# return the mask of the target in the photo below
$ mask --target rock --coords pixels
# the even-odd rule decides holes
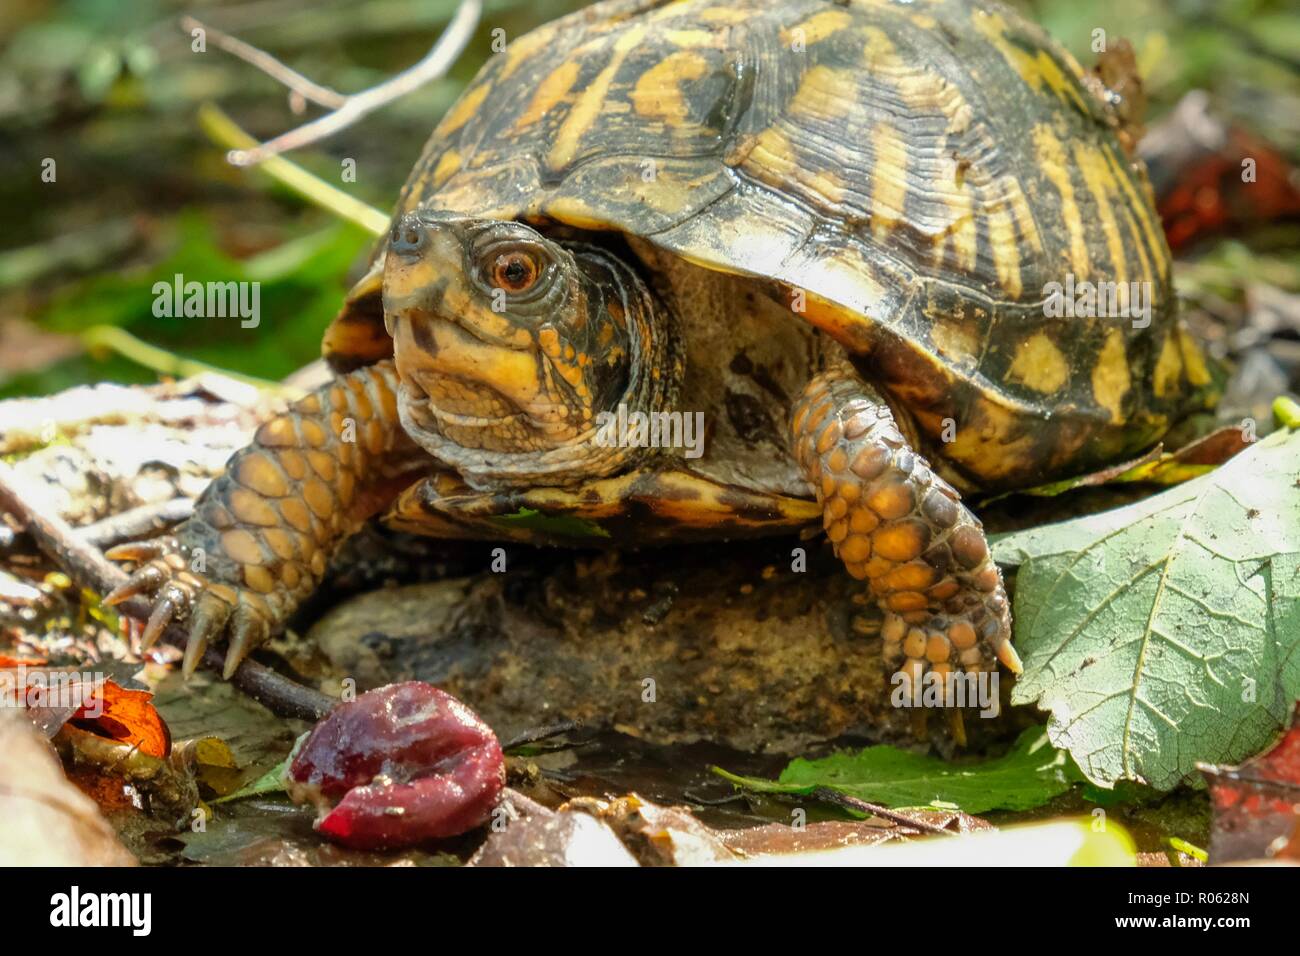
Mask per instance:
[[[503,867],[537,866],[570,867],[576,866],[625,867],[640,866],[607,824],[584,812],[559,812],[532,816],[513,821],[502,831],[494,831],[467,865],[474,867],[498,866]]]
[[[326,614],[306,634],[329,660],[335,678],[355,678],[359,690],[411,679],[433,683],[474,707],[503,739],[562,718],[615,729],[655,743],[715,742],[749,752],[802,753],[811,743],[850,734],[872,740],[913,741],[911,717],[891,707],[881,663],[876,613],[852,600],[863,592],[826,551],[811,546],[807,572],[790,571],[790,539],[735,545],[669,548],[622,555],[510,548],[510,571],[382,590],[355,597]]]

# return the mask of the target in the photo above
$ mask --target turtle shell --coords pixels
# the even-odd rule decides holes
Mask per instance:
[[[871,0],[608,0],[526,34],[490,60],[435,129],[399,200],[398,215],[417,208],[625,233],[712,270],[755,277],[789,299],[793,310],[851,350],[862,372],[907,410],[957,473],[984,487],[1007,487],[1092,466],[1153,442],[1210,378],[1198,350],[1178,325],[1169,254],[1142,167],[1128,158],[1115,135],[1116,119],[1092,91],[1075,59],[1007,8],[990,3]],[[381,325],[378,261],[326,337],[325,352],[338,368],[373,361],[391,350]],[[1085,283],[1118,283],[1117,305],[1147,303],[1142,317],[1052,314]]]

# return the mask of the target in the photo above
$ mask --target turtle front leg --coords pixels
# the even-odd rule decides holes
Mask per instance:
[[[980,521],[960,502],[959,495],[907,444],[884,401],[847,366],[840,365],[813,378],[794,407],[791,427],[795,456],[823,508],[825,528],[837,554],[852,577],[865,581],[885,615],[882,630],[886,663],[908,675],[915,688],[927,672],[940,673],[994,671],[999,660],[1015,674],[1022,666],[1010,642],[1010,609],[1000,573],[991,557]]]
[[[182,666],[185,676],[192,674],[208,644],[229,635],[224,674],[228,679],[251,650],[281,628],[292,612],[319,584],[337,547],[411,481],[411,469],[423,456],[402,429],[398,416],[397,373],[389,361],[334,379],[258,429],[253,444],[237,453],[197,501],[194,513],[171,537],[121,545],[107,552],[108,558],[143,562],[127,582],[105,597],[113,605],[141,592],[156,597],[141,643],[147,650],[173,620],[189,620],[190,630]]]

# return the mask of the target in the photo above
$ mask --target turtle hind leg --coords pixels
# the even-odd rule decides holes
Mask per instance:
[[[937,475],[904,438],[884,401],[847,366],[841,365],[813,377],[794,406],[791,427],[795,458],[822,505],[826,532],[851,577],[865,582],[884,613],[882,632],[886,665],[909,676],[911,687],[919,688],[925,675],[973,674],[996,670],[998,660],[1014,673],[1020,673],[1020,661],[1010,642],[1010,611],[1001,576],[991,557],[980,522],[961,502],[958,493]]]

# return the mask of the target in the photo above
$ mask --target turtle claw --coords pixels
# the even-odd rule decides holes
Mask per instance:
[[[182,677],[186,682],[192,677],[202,659],[208,644],[207,635],[195,628],[190,634],[184,652],[182,663]]]
[[[229,680],[254,649],[265,641],[272,629],[272,623],[255,595],[249,595],[241,588],[212,580],[204,574],[187,570],[175,539],[158,539],[153,541],[117,546],[106,554],[114,560],[147,561],[131,574],[129,579],[106,596],[105,603],[117,604],[137,595],[151,595],[156,602],[144,626],[139,645],[142,653],[153,647],[171,623],[188,620],[188,637],[181,663],[182,676],[188,680],[200,664],[207,649],[229,638],[222,677]]]
[[[265,641],[269,630],[263,617],[252,612],[246,606],[242,605],[234,611],[231,628],[231,636],[227,650],[223,673],[225,679],[229,679],[252,650]]]
[[[958,747],[966,747],[968,743],[965,727],[965,723],[961,708],[952,707],[946,709],[949,727],[952,738]]]
[[[1018,654],[1010,641],[1004,638],[995,648],[995,652],[998,659],[1012,674],[1019,676],[1023,671],[1023,666]]]
[[[126,542],[110,548],[104,553],[109,560],[122,561],[145,562],[161,557],[168,549],[166,543],[158,540],[148,540],[136,542]]]
[[[191,616],[188,640],[182,663],[182,672],[185,679],[190,677],[200,661],[210,641],[221,633],[231,615],[231,607],[225,600],[208,592],[203,592],[195,602]]]
[[[103,599],[105,604],[114,606],[139,594],[154,592],[166,582],[168,576],[165,570],[156,564],[148,564],[135,572],[127,581],[110,591]],[[110,551],[105,554],[117,560],[136,560],[115,557]]]
[[[156,604],[147,622],[140,641],[141,653],[145,652],[152,648],[175,616],[182,602],[177,600],[177,595],[168,593]]]

